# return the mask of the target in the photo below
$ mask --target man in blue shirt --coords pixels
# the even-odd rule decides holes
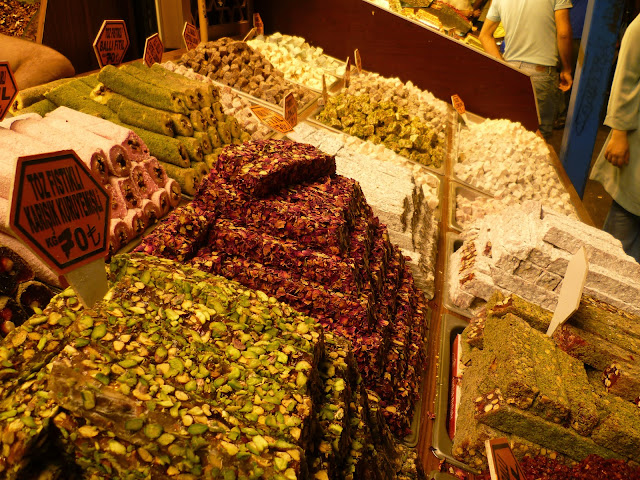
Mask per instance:
[[[571,0],[494,0],[490,8],[479,37],[486,52],[500,59],[506,60],[509,64],[530,75],[536,96],[540,121],[540,131],[547,141],[552,133],[554,120],[558,106],[558,88],[563,91],[569,90],[572,84],[571,49],[571,27],[569,11],[572,6]],[[492,35],[502,21],[505,32],[505,51],[503,59]],[[560,56],[562,67],[559,76],[556,67]]]

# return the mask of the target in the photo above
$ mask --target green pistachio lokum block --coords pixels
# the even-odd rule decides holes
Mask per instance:
[[[189,110],[187,106],[186,96],[182,93],[169,90],[169,89],[152,85],[128,74],[111,65],[107,65],[100,72],[98,76],[99,81],[112,91],[151,107],[182,114],[188,114]]]
[[[183,94],[186,106],[190,109],[194,109],[199,107],[199,99],[197,90],[194,88],[183,87],[175,82],[172,82],[165,78],[156,74],[152,70],[142,63],[137,63],[137,67],[132,64],[120,65],[119,70],[136,78],[145,83],[161,88],[179,92]]]
[[[613,306],[605,302],[596,299],[587,295],[583,295],[578,310],[572,317],[577,319],[584,318],[591,318],[601,323],[608,325],[612,328],[625,332],[629,335],[636,338],[640,338],[640,317]]]
[[[527,301],[514,294],[504,297],[501,295],[494,294],[495,302],[492,302],[492,306],[487,309],[487,314],[491,316],[502,317],[509,313],[516,315],[524,320],[535,329],[545,333],[550,325],[553,313]]]
[[[574,430],[543,419],[527,411],[522,410],[507,404],[505,398],[500,395],[489,398],[489,395],[479,396],[475,402],[476,413],[475,418],[485,424],[502,431],[515,434],[535,443],[563,454],[579,462],[589,455],[596,454],[605,458],[624,459],[624,456],[596,443],[590,438],[581,436]]]
[[[200,141],[202,147],[202,151],[203,155],[207,155],[213,153],[213,146],[210,139],[209,135],[206,131],[204,132],[199,132],[195,131],[193,136]]]
[[[539,392],[534,401],[532,408],[532,412],[552,422],[564,424],[569,414],[569,405],[564,387],[564,383],[559,362],[555,352],[557,348],[552,340],[544,334],[532,329],[530,338],[532,346],[532,352],[536,382]]]
[[[219,121],[216,125],[216,129],[219,135],[221,141],[223,145],[228,145],[232,143],[233,138],[230,131],[229,126],[225,122]],[[213,143],[213,138],[212,141]]]
[[[194,169],[196,176],[196,183],[199,185],[203,178],[209,174],[211,168],[207,166],[207,164],[203,161],[196,161],[192,163],[192,168]]]
[[[595,396],[589,383],[583,363],[558,349],[555,352],[560,368],[560,374],[562,377],[570,408],[570,413],[569,422],[572,428],[581,435],[588,436],[599,421],[599,417],[595,402]]]
[[[193,130],[199,132],[205,132],[209,126],[208,120],[206,120],[204,116],[200,111],[196,110],[192,110],[189,115],[189,118],[192,125]]]
[[[215,101],[211,106],[211,108],[215,117],[217,121],[223,121],[225,120],[225,116],[222,105],[219,101]]]
[[[230,115],[227,115],[225,121],[233,138],[238,140],[243,132],[242,128],[238,122],[236,118]]]
[[[216,126],[215,126],[207,128],[207,133],[208,133],[213,148],[216,149],[220,149],[221,153],[223,144]]]
[[[71,78],[64,78],[40,85],[20,90],[17,94],[9,110],[12,113],[17,113],[21,110],[31,105],[44,99],[47,92],[57,87],[74,80]]]
[[[220,152],[216,153],[214,153],[208,154],[204,156],[204,161],[208,168],[211,169],[215,169],[217,166]]]
[[[114,112],[106,106],[99,103],[91,99],[89,95],[83,95],[75,88],[65,83],[50,90],[45,93],[45,98],[59,106],[63,106],[102,118],[111,120],[117,118]]]
[[[45,98],[45,99],[39,101],[19,111],[20,114],[32,113],[36,113],[39,115],[44,117],[46,114],[56,109],[57,105],[49,100]]]
[[[640,406],[640,369],[637,365],[632,363],[614,363],[605,369],[603,373],[603,383],[609,392],[633,403]]]
[[[183,193],[191,196],[195,195],[198,183],[197,180],[198,176],[196,170],[193,168],[185,168],[170,164],[159,160],[159,164],[163,167],[169,177],[177,181],[181,188]]]
[[[151,131],[118,121],[118,124],[134,131],[144,142],[148,148],[151,155],[157,158],[160,162],[171,164],[177,167],[190,167],[190,162],[189,155],[186,148],[179,140],[156,133]]]
[[[500,318],[488,318],[485,325],[484,350],[494,355],[495,359],[492,369],[496,378],[496,384],[503,394],[508,404],[512,404],[524,409],[530,407],[539,391],[536,380],[535,369],[531,343],[532,329],[525,321],[510,313]]]
[[[93,90],[94,88],[98,86],[99,82],[98,77],[98,73],[94,73],[94,74],[82,76],[77,79],[84,83],[88,86]]]
[[[214,126],[217,122],[218,121],[211,107],[205,107],[200,110],[200,114],[201,113],[204,120],[204,122],[207,127],[208,128]]]

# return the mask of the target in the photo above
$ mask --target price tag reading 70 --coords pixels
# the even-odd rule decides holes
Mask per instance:
[[[91,175],[89,171],[71,150],[19,158],[13,190],[10,223],[11,229],[57,272],[61,275],[106,255],[108,244],[110,208],[109,196],[100,184]]]

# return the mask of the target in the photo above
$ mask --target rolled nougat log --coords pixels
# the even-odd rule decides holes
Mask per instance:
[[[191,162],[202,162],[204,159],[204,154],[202,145],[199,139],[195,137],[181,136],[175,137],[184,145],[187,150]]]
[[[161,218],[163,216],[172,208],[172,204],[170,200],[169,193],[163,188],[156,191],[151,195],[150,200],[156,205],[157,205],[160,211],[159,217]],[[176,185],[179,187],[176,181]]]
[[[200,111],[196,110],[192,110],[190,113],[190,120],[193,127],[194,131],[203,132],[208,128],[208,123],[205,118]]]
[[[110,198],[111,218],[125,218],[127,211],[127,206],[120,188],[115,188],[110,184],[103,186],[108,193]]]
[[[148,148],[150,155],[163,162],[172,164],[181,167],[190,167],[190,161],[188,153],[185,147],[179,140],[152,132],[144,129],[127,124],[118,121],[117,123],[134,131],[144,142]]]
[[[215,125],[207,129],[207,132],[209,136],[212,147],[215,149],[221,148],[223,144],[217,129],[217,122]]]
[[[227,145],[231,144],[233,139],[230,129],[226,122],[219,121],[216,126],[216,129],[220,137],[222,144]]]
[[[182,198],[181,193],[181,187],[177,181],[171,178],[168,178],[167,182],[163,188],[168,195],[171,207],[174,208],[178,206]]]
[[[196,88],[181,87],[180,85],[175,82],[170,82],[151,71],[151,69],[142,63],[138,63],[137,66],[131,65],[121,65],[118,69],[138,79],[143,82],[162,88],[180,92],[184,94],[186,106],[191,110],[199,108],[200,102],[199,96]]]
[[[65,84],[56,87],[46,93],[45,97],[54,103],[59,106],[64,106],[85,113],[107,119],[111,119],[116,118],[116,114],[106,106],[98,103],[92,100],[89,95],[81,95],[78,90],[72,86]]]
[[[228,114],[225,121],[228,127],[232,137],[235,139],[239,139],[243,131],[236,118]]]
[[[121,248],[128,244],[135,236],[130,224],[123,218],[112,218],[110,222],[110,254],[113,255]],[[113,253],[111,250],[113,248]]]
[[[144,199],[142,202],[142,209],[143,213],[148,220],[148,225],[154,224],[162,217],[163,213],[161,207],[153,202],[151,199]]]
[[[78,132],[77,126],[63,120],[53,117],[46,117],[42,120],[48,125],[84,141],[104,151],[107,155],[107,165],[110,172],[118,176],[124,176],[128,175],[131,167],[131,162],[125,149],[117,143],[102,136],[96,134],[87,129]]]
[[[41,116],[43,116],[57,108],[57,105],[45,98],[45,99],[39,101],[19,111],[22,114],[31,113],[35,113]]]
[[[128,210],[129,209],[139,207],[141,199],[137,196],[137,193],[132,181],[129,177],[109,177],[109,183],[112,188],[112,192],[114,191],[119,192],[123,199]]]
[[[16,97],[11,106],[9,111],[12,113],[18,113],[22,110],[44,99],[45,99],[45,93],[58,86],[74,80],[70,78],[63,78],[55,81],[21,90],[17,93]]]
[[[197,183],[196,171],[192,168],[183,168],[159,161],[160,165],[164,168],[168,176],[177,181],[180,186],[182,193],[191,196],[195,195]]]
[[[82,136],[68,131],[61,130],[55,126],[45,123],[45,119],[28,119],[15,122],[11,125],[11,130],[15,132],[32,138],[49,146],[49,150],[62,150],[73,149],[81,160],[87,167],[90,171],[93,177],[102,184],[106,183],[108,176],[108,161],[107,154],[98,146],[92,144]]]
[[[46,283],[60,288],[67,284],[47,265],[19,240],[5,233],[0,232],[0,245],[1,245],[10,249],[22,258],[33,272],[34,277]]]
[[[204,161],[209,169],[216,169],[218,161],[219,153],[213,153],[205,155],[204,160]]]
[[[209,136],[207,132],[194,132],[194,137],[200,141],[202,148],[203,155],[209,154],[213,152],[213,147]]]
[[[205,122],[208,126],[208,127],[215,126],[218,120],[215,116],[211,107],[206,107],[200,110],[200,112],[203,117]]]
[[[20,326],[28,317],[25,311],[13,298],[6,296],[0,296],[0,336],[4,337],[14,328]]]
[[[166,172],[159,163],[155,157],[150,157],[139,163],[145,168],[145,169],[154,183],[159,187],[164,187],[167,182],[168,178]]]
[[[162,76],[165,81],[174,82],[185,85],[187,87],[194,86],[198,91],[202,93],[204,97],[209,97],[209,102],[204,106],[210,106],[212,101],[218,100],[220,96],[218,88],[213,84],[209,82],[205,83],[197,80],[190,79],[182,75],[169,70],[162,65],[154,64],[150,70],[155,74]]]
[[[140,208],[135,208],[129,210],[127,214],[123,220],[131,232],[132,238],[138,237],[143,234],[146,227],[147,220],[143,212]]]
[[[125,149],[131,161],[140,161],[148,157],[149,153],[148,149],[142,140],[136,133],[129,129],[102,118],[91,115],[62,106],[47,114],[47,117],[52,117],[64,120],[72,124],[90,131],[93,133],[117,143]],[[109,173],[118,176],[126,176],[126,174],[115,164],[116,170]]]
[[[215,117],[218,121],[223,121],[225,120],[225,116],[222,105],[218,100],[218,102],[214,102],[211,107]]]
[[[129,99],[124,96],[112,92],[104,95],[103,98],[109,108],[115,112],[121,122],[142,128],[163,135],[172,137],[175,136],[175,132],[172,120],[169,113],[158,109],[152,108]]]
[[[42,310],[46,307],[53,296],[53,293],[50,288],[41,282],[32,280],[33,281],[24,282],[19,285],[16,295],[16,301],[22,306],[29,316],[33,315],[35,312],[35,308]]]
[[[99,83],[98,77],[98,73],[93,74],[80,77],[76,79],[84,83],[90,88],[92,89],[96,87]]]
[[[136,194],[141,200],[149,198],[151,194],[158,188],[148,174],[144,166],[140,164],[134,164],[134,165],[131,171],[130,178],[134,187]]]
[[[0,295],[13,295],[18,289],[19,284],[30,281],[34,278],[34,273],[25,260],[17,253],[10,248],[0,243]]]
[[[196,174],[196,178],[198,186],[199,185],[203,178],[209,174],[210,169],[205,162],[195,162],[192,164]]]
[[[188,114],[189,110],[187,106],[186,96],[182,93],[178,92],[174,92],[166,88],[155,86],[142,81],[135,77],[110,65],[108,65],[101,70],[98,76],[99,81],[111,90],[128,98],[133,99],[148,106],[177,113]]]

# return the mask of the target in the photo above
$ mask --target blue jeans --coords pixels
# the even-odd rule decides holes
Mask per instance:
[[[555,66],[543,67],[526,62],[514,61],[510,61],[509,64],[517,68],[530,76],[535,93],[540,119],[540,124],[539,128],[545,140],[549,140],[553,131],[553,125],[556,114],[559,107],[559,75]]]
[[[625,253],[633,257],[636,261],[640,263],[640,217],[629,212],[617,203],[613,201],[603,227],[603,230],[609,233],[621,241]]]

